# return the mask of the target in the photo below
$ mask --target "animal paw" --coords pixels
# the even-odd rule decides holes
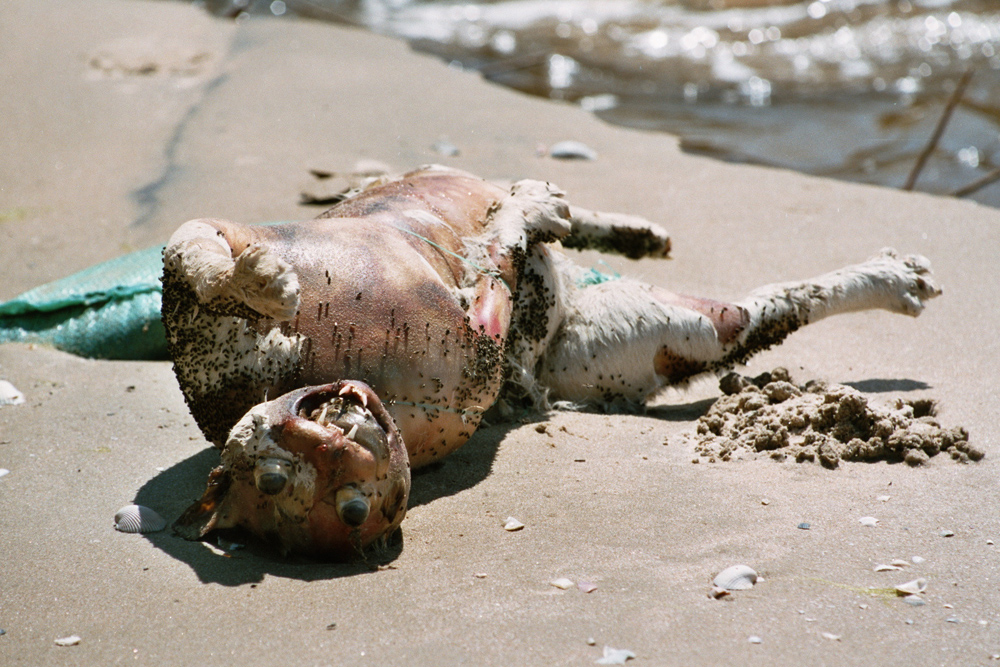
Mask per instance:
[[[247,306],[265,316],[281,321],[289,320],[298,312],[299,302],[299,283],[296,273],[287,262],[268,251],[267,247],[258,242],[249,246],[236,258],[232,281],[232,289]]]
[[[891,291],[892,305],[891,310],[913,316],[919,315],[926,305],[926,301],[941,295],[942,289],[933,275],[929,260],[921,255],[912,255],[900,256],[893,248],[885,248],[868,263],[877,266],[879,276]]]
[[[523,180],[515,183],[511,188],[510,193],[489,212],[489,221],[495,229],[501,246],[526,248],[530,245],[560,239],[569,234],[571,230],[569,207],[562,191],[548,183],[531,180]]]

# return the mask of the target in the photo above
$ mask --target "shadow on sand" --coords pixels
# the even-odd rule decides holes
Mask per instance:
[[[254,543],[241,531],[219,531],[220,544],[249,543],[243,548],[228,551],[200,542],[190,542],[168,530],[144,535],[154,546],[191,567],[202,582],[233,586],[258,583],[267,575],[310,581],[358,575],[372,572],[396,559],[403,550],[402,532],[397,533],[385,548],[365,554],[367,559],[351,563],[324,563],[306,559],[283,557],[261,544]],[[441,461],[414,472],[409,507],[420,506],[471,488],[489,476],[500,444],[510,431],[526,423],[546,421],[546,414],[524,414],[516,421],[480,428],[465,445]],[[171,522],[203,494],[209,472],[219,463],[219,454],[214,448],[208,447],[158,474],[139,489],[135,497],[136,503],[156,508]],[[714,398],[687,404],[655,406],[648,409],[646,416],[667,421],[692,421],[706,413]],[[210,544],[217,539],[214,532]]]
[[[385,548],[366,553],[366,560],[350,563],[324,563],[301,558],[283,557],[261,544],[250,543],[244,548],[228,551],[209,547],[205,543],[187,541],[168,530],[144,535],[154,546],[191,567],[202,582],[234,586],[261,582],[266,575],[310,581],[369,573],[396,559],[403,550],[403,534],[397,533]],[[409,507],[416,507],[470,488],[489,476],[500,443],[514,425],[506,424],[481,429],[460,449],[441,462],[414,474]],[[135,497],[135,503],[156,508],[172,523],[191,503],[201,497],[209,473],[219,462],[219,451],[209,447],[158,474],[139,489]],[[249,542],[247,534],[235,531],[218,531],[223,544]],[[210,537],[210,543],[215,544],[215,537]]]

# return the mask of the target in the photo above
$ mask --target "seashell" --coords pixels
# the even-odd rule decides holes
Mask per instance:
[[[940,536],[947,538],[952,537],[956,534],[952,531],[947,529],[945,529],[940,532]]]
[[[567,578],[558,578],[558,579],[551,581],[550,584],[551,585],[562,590],[567,590],[574,586],[574,582]]]
[[[597,590],[598,586],[590,582],[582,581],[577,583],[578,589],[587,594]]]
[[[166,526],[166,520],[153,510],[144,506],[132,504],[122,507],[115,515],[115,529],[121,532],[132,533],[146,533],[162,531]]]
[[[753,635],[748,638],[749,643],[756,644],[761,644],[762,640],[759,636]]]
[[[897,594],[902,596],[917,595],[924,593],[927,587],[927,579],[919,578],[894,587]]]
[[[570,159],[593,160],[597,159],[598,155],[596,151],[581,142],[569,140],[559,142],[552,146],[549,151],[549,155],[554,158],[561,159]]]
[[[910,562],[902,559],[894,559],[889,563],[900,568],[908,567],[910,564]]]
[[[879,564],[875,566],[874,571],[876,572],[893,571],[897,571],[903,569],[899,566],[894,564]]]
[[[861,517],[858,522],[865,526],[870,527],[874,527],[879,524],[879,520],[874,517],[867,516],[865,517]]]
[[[876,499],[882,502],[886,502],[890,500],[892,496],[888,495],[881,495],[876,497]]]
[[[460,155],[460,149],[455,145],[445,139],[441,139],[433,144],[432,149],[437,154],[447,157],[454,157]]]
[[[3,477],[9,474],[11,470],[4,468],[0,468],[0,477]]]
[[[907,595],[903,597],[903,601],[908,604],[912,606],[922,606],[926,604],[924,600],[917,595]]]
[[[915,564],[919,564],[924,563],[926,559],[920,556],[912,556],[911,561]]]
[[[746,590],[752,588],[757,581],[758,575],[753,569],[745,565],[734,565],[720,572],[713,581],[713,586],[729,591],[738,590]]]
[[[525,525],[513,517],[508,517],[505,522],[503,526],[504,530],[511,532],[517,531],[523,529]]]
[[[81,642],[81,637],[75,635],[54,639],[56,645],[66,647],[71,646],[75,646]]]
[[[26,401],[24,394],[18,390],[15,386],[8,381],[4,380],[0,380],[0,406],[7,405],[15,405],[22,404]]]
[[[603,657],[595,661],[596,664],[609,665],[618,665],[625,664],[628,660],[636,657],[636,654],[627,649],[616,649],[605,645],[603,652]]]
[[[820,634],[822,637],[831,641],[840,641],[841,637],[842,636],[827,632],[824,632]]]
[[[803,530],[810,530],[811,526],[808,522],[802,522],[797,525],[797,528]]]

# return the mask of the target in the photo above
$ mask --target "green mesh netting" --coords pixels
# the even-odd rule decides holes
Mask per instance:
[[[162,359],[167,357],[165,334],[160,320],[162,257],[163,245],[120,257],[26,292],[0,305],[0,342],[19,342],[49,345],[80,356],[113,359]]]

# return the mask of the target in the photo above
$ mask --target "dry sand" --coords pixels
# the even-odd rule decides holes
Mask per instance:
[[[577,109],[505,91],[379,37],[328,25],[272,20],[218,21],[184,4],[114,0],[0,3],[0,300],[126,251],[160,243],[186,218],[216,216],[245,221],[304,219],[316,213],[296,204],[313,168],[347,171],[368,160],[399,170],[436,159],[500,181],[526,177],[554,180],[580,205],[642,215],[665,224],[675,236],[673,262],[608,260],[615,269],[685,292],[730,299],[766,282],[803,277],[865,258],[885,245],[930,256],[946,292],[917,320],[881,313],[858,314],[813,325],[750,364],[748,375],[783,364],[802,382],[816,377],[878,394],[938,399],[944,426],[964,425],[987,458],[964,466],[939,455],[921,467],[844,462],[835,470],[767,459],[692,464],[693,449],[676,443],[719,394],[712,382],[666,395],[647,416],[554,413],[544,432],[527,423],[487,428],[436,470],[417,476],[400,555],[382,570],[275,560],[241,552],[227,557],[164,532],[145,537],[114,532],[111,517],[133,498],[173,519],[199,493],[216,456],[192,423],[167,363],[100,362],[18,345],[0,346],[0,375],[24,391],[28,403],[0,410],[0,534],[0,663],[7,665],[458,665],[593,665],[605,645],[632,650],[635,665],[973,665],[1000,653],[1000,444],[998,434],[1000,359],[1000,212],[967,203],[716,162],[680,153],[675,138],[609,127]],[[714,575],[736,562],[751,565],[765,580],[723,601],[706,597]],[[594,162],[561,162],[536,156],[536,148],[565,139],[582,140],[600,153]],[[870,592],[918,577],[928,580],[924,607]],[[549,586],[559,576],[598,585],[591,594]],[[901,571],[874,572],[874,565],[917,556],[926,559]],[[442,158],[430,149],[443,136],[461,149],[459,158]],[[509,515],[527,525],[515,533],[500,528]],[[76,647],[54,644],[70,634],[82,638]]]

